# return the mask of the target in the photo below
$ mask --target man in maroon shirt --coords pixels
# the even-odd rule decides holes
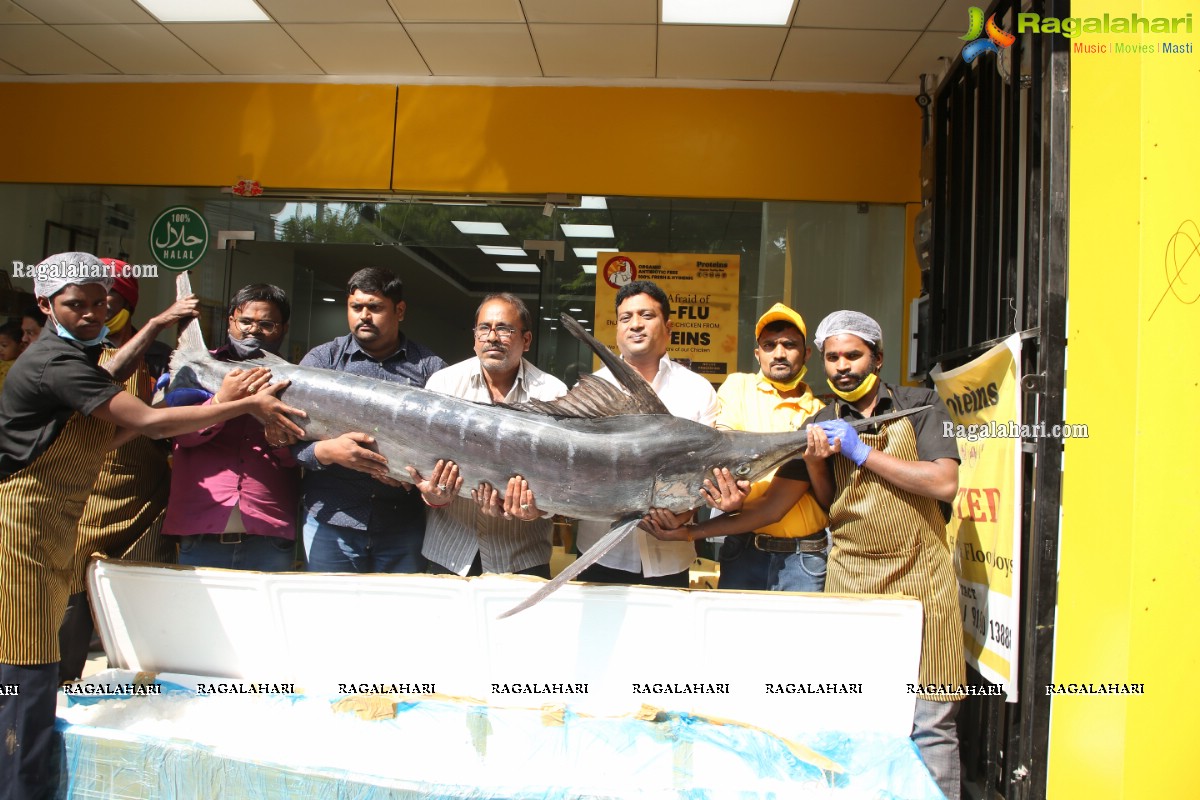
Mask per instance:
[[[295,439],[276,428],[267,430],[252,417],[239,417],[174,439],[172,483],[163,534],[179,537],[179,563],[184,565],[285,572],[295,563],[295,528],[299,486],[299,469],[287,445]],[[228,341],[212,353],[219,360],[238,361],[253,357],[260,350],[277,354],[286,331],[291,308],[285,293],[274,285],[254,283],[238,291],[230,301],[228,320]],[[264,381],[261,369],[232,372],[208,403],[221,403]]]

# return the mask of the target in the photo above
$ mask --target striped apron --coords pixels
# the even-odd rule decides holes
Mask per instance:
[[[164,444],[139,435],[118,448],[108,451],[79,522],[70,595],[86,589],[86,567],[91,556],[96,553],[142,561],[159,562],[174,562],[174,547],[160,535],[170,487],[169,452]],[[148,404],[153,396],[153,382],[143,363],[125,382],[125,390]],[[98,362],[101,367],[115,355],[117,350],[105,347]]]
[[[830,459],[839,492],[830,509],[832,541],[825,591],[831,593],[907,594],[920,600],[924,609],[919,680],[922,685],[936,684],[956,687],[965,684],[962,624],[955,571],[945,537],[945,523],[938,501],[901,490],[867,468],[857,468],[848,458]],[[915,432],[907,418],[882,426],[879,434],[858,434],[864,443],[898,459],[919,461]],[[962,693],[919,694],[925,700],[944,702],[962,700]]]
[[[63,618],[72,577],[78,522],[116,426],[111,423],[75,412],[50,447],[24,468],[0,482],[0,663],[15,665],[51,664],[59,660],[58,631]]]

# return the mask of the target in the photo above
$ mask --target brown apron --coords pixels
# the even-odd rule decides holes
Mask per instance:
[[[106,454],[99,474],[80,519],[70,594],[86,590],[85,576],[88,559],[96,553],[142,561],[173,562],[174,547],[160,535],[170,488],[169,451],[163,443],[140,435]],[[143,363],[125,382],[125,391],[148,403],[153,395],[153,382]],[[101,367],[115,355],[118,350],[105,348],[98,363]]]
[[[955,571],[945,537],[945,522],[938,501],[901,490],[867,468],[856,468],[848,458],[832,458],[834,477],[840,491],[830,509],[832,541],[825,591],[832,593],[901,593],[918,598],[923,605],[923,627],[919,680],[922,685],[962,686],[965,682],[962,624]],[[918,461],[915,432],[908,420],[902,419],[882,427],[878,434],[858,434],[863,443],[899,459]],[[920,694],[923,699],[946,702],[961,699],[962,693]]]
[[[78,522],[116,426],[99,418],[73,414],[58,437],[32,463],[0,482],[0,663],[15,665],[49,664],[59,661],[58,631],[62,621],[72,577]]]

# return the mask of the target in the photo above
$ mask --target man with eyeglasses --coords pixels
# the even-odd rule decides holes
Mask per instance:
[[[170,494],[162,532],[178,540],[180,564],[193,566],[285,572],[295,564],[295,534],[300,474],[289,445],[296,437],[276,426],[258,424],[252,417],[243,416],[174,438]],[[277,286],[262,283],[245,286],[230,299],[226,343],[211,352],[216,359],[238,363],[264,352],[277,355],[287,332],[291,306],[285,293]],[[269,381],[269,372],[261,367],[232,371],[207,404],[218,404],[256,391]]]
[[[374,437],[364,432],[352,432],[332,439],[298,444],[292,450],[305,472],[302,482],[303,502],[306,513],[303,532],[309,572],[399,573],[425,572],[427,561],[421,552],[426,529],[422,495],[414,486],[389,478],[387,458],[378,452]],[[424,387],[430,376],[446,366],[444,360],[400,331],[406,308],[402,282],[387,269],[365,268],[355,273],[348,282],[347,317],[350,333],[313,349],[300,362],[304,365]]]
[[[550,578],[552,521],[543,515],[519,477],[511,480],[507,508],[500,491],[486,483],[473,490],[474,500],[455,496],[462,481],[453,462],[441,462],[429,479],[408,468],[428,508],[423,554],[430,560],[429,571],[440,574],[477,575],[484,573],[518,573]],[[434,373],[426,385],[428,389],[479,403],[520,403],[533,399],[550,401],[568,392],[565,383],[541,370],[524,358],[532,343],[532,318],[523,300],[508,292],[487,295],[476,311],[473,333],[475,356]]]

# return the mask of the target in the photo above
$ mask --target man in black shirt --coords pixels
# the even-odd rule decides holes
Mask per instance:
[[[107,267],[89,253],[65,253],[48,258],[36,267],[35,296],[52,323],[13,366],[0,397],[0,687],[0,727],[6,742],[0,749],[0,791],[19,798],[53,796],[57,786],[53,737],[59,654],[58,630],[66,607],[80,513],[98,475],[105,452],[141,433],[155,439],[185,433],[247,413],[302,432],[288,416],[304,416],[274,396],[288,384],[284,381],[226,404],[167,409],[151,408],[111,380],[129,364],[119,353],[110,363],[112,373],[97,366],[107,315],[106,291],[112,286]],[[178,318],[194,317],[196,309],[184,306]]]

